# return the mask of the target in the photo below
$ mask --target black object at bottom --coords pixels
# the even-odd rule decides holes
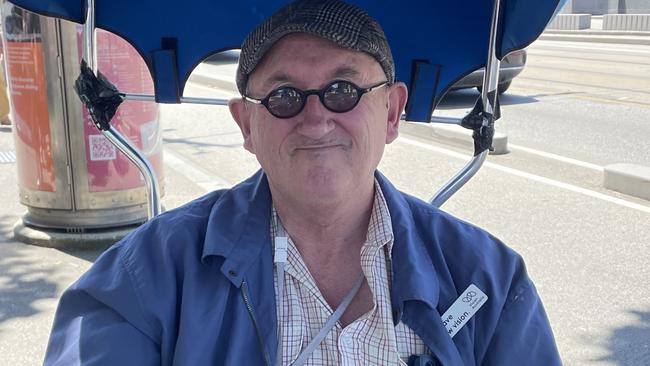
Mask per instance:
[[[81,100],[87,108],[94,123],[98,129],[105,131],[110,129],[110,122],[120,104],[124,101],[124,97],[117,89],[100,71],[96,77],[93,72],[88,66],[85,60],[82,59],[80,67],[81,72],[75,83],[74,88]]]
[[[440,365],[431,355],[425,354],[421,354],[423,355],[413,355],[409,357],[408,362],[408,366],[436,366]]]
[[[496,103],[493,114],[485,112],[481,97],[479,98],[471,112],[461,120],[461,126],[473,130],[474,150],[474,157],[486,150],[494,151],[492,144],[495,131],[494,126],[495,121],[500,118],[500,107],[499,98],[496,96]],[[488,120],[488,124],[484,127],[483,123],[484,118]],[[493,95],[494,91],[490,94]]]

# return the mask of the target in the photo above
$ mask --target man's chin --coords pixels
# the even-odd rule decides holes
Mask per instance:
[[[278,171],[275,172],[275,177],[269,177],[270,181],[275,181],[275,186],[291,196],[308,204],[335,202],[342,200],[349,199],[359,190],[361,183],[358,171],[348,166],[345,161],[328,161],[327,163],[315,165],[314,164],[294,165],[291,169],[287,169],[282,172]]]
[[[351,171],[339,171],[334,172],[326,171],[310,172],[303,181],[305,185],[302,186],[309,195],[314,196],[318,199],[327,200],[335,200],[353,195],[359,190],[359,186],[364,183],[359,180],[359,175]]]

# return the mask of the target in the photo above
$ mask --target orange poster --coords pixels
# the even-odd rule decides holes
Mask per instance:
[[[45,78],[45,69],[39,22],[37,16],[15,7],[3,20],[6,42],[4,48],[14,127],[16,155],[18,171],[18,182],[20,186],[31,190],[55,192],[55,177],[53,163],[46,83]]]

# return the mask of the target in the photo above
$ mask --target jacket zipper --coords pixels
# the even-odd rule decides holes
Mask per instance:
[[[244,301],[248,310],[249,314],[251,318],[257,334],[259,343],[262,353],[264,356],[265,363],[267,366],[271,366],[270,358],[265,349],[264,344],[261,333],[250,302],[247,292],[247,285],[246,280],[242,281],[241,289]]]

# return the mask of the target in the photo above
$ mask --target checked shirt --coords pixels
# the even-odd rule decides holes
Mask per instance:
[[[366,241],[361,248],[361,266],[373,296],[373,306],[371,310],[344,328],[338,322],[304,365],[315,366],[344,365],[403,365],[409,355],[427,353],[426,345],[412,330],[402,323],[393,326],[390,297],[391,269],[391,252],[393,244],[393,236],[390,215],[379,185],[375,182],[375,196]],[[302,350],[319,331],[333,311],[322,295],[293,242],[289,237],[285,270],[285,287],[283,299],[276,298],[280,320],[280,336],[282,340],[282,365],[290,365],[296,359]],[[271,222],[271,236],[273,239],[278,231],[275,208]],[[278,297],[277,271],[273,272]]]

